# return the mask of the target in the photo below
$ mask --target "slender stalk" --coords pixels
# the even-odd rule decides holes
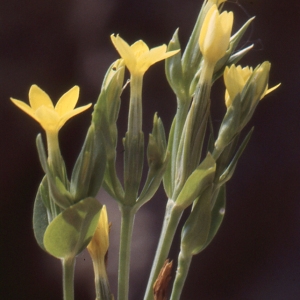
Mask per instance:
[[[178,261],[178,266],[175,279],[173,286],[172,293],[170,299],[171,300],[179,300],[185,283],[188,273],[192,259],[192,255],[186,256],[184,256],[181,251],[179,254]]]
[[[136,210],[132,207],[122,205],[120,206],[121,214],[121,227],[120,240],[119,259],[118,282],[118,300],[128,300],[129,286],[130,259],[130,252],[132,236],[133,228],[135,214]]]
[[[144,300],[153,300],[153,292],[152,288],[155,281],[164,263],[167,258],[176,230],[182,214],[182,210],[175,208],[174,210],[174,200],[169,199],[167,204],[165,216],[161,234],[160,237],[159,242],[153,264],[148,282],[147,288],[145,293]]]
[[[75,261],[75,257],[72,257],[63,259],[62,258],[63,276],[63,299],[66,300],[74,300],[74,277]]]

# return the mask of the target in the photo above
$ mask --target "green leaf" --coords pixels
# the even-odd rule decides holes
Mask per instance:
[[[233,52],[236,48],[241,39],[251,23],[254,19],[256,17],[252,17],[246,22],[245,23],[231,38],[230,40],[230,44],[232,48],[232,50]]]
[[[239,159],[246,147],[252,135],[254,128],[252,128],[248,133],[235,155],[234,157],[226,169],[219,178],[219,184],[223,184],[229,180],[230,180],[234,172]]]
[[[232,103],[228,108],[220,127],[217,140],[216,140],[215,144],[215,148],[220,152],[228,145],[239,132],[241,119],[241,109],[242,111],[241,102],[241,95],[237,94]]]
[[[212,185],[209,185],[203,192],[198,199],[194,203],[192,210],[186,222],[183,227],[181,235],[181,250],[185,256],[194,255],[198,254],[204,247],[207,241],[209,234],[211,222],[211,209],[210,205],[211,199]]]
[[[169,161],[169,153],[166,153],[166,147],[167,149],[164,127],[161,119],[157,117],[157,114],[155,114],[153,124],[152,134],[149,135],[149,140],[147,150],[147,156],[149,168],[146,181],[137,201],[141,207],[146,202],[151,199],[157,190],[160,184],[168,163]]]
[[[188,92],[188,88],[186,91],[184,87],[182,68],[181,61],[181,52],[179,51],[178,53],[166,59],[165,64],[165,71],[167,79],[171,87],[178,98],[179,100],[183,101],[187,98]],[[177,29],[174,34],[168,46],[168,51],[172,51],[180,49],[180,44],[178,36],[178,29]]]
[[[190,205],[195,199],[199,197],[199,196],[208,185],[212,183],[214,176],[216,165],[215,161],[209,152],[206,157],[203,161],[193,173],[189,177],[183,187],[176,200],[175,205],[184,209]]]
[[[50,185],[51,194],[52,198],[56,204],[60,207],[64,209],[68,207],[72,203],[70,199],[60,192],[60,188],[62,190],[68,190],[66,189],[67,188],[60,186],[64,184],[59,180],[59,185],[61,182],[61,184],[58,188],[57,183],[48,165],[46,154],[42,140],[41,135],[39,134],[36,139],[36,143],[38,151],[39,158],[43,169],[47,176],[49,187]],[[50,212],[54,213],[53,211]]]
[[[173,185],[174,183],[172,179],[172,165],[173,163],[174,165],[175,161],[170,161],[167,166],[165,171],[163,179],[163,183],[164,189],[168,198],[171,198],[173,191]],[[174,133],[176,122],[176,116],[173,120],[169,134],[168,141],[167,152],[171,154],[169,155],[172,155],[174,138]]]
[[[47,252],[58,258],[62,258],[73,257],[80,253],[89,243],[95,231],[97,226],[102,205],[94,198],[90,197],[82,200],[74,205],[66,209],[53,220],[47,228],[44,237],[44,246]]]
[[[100,189],[103,179],[106,166],[106,156],[105,147],[101,131],[96,132],[94,128],[94,124],[92,124],[89,129],[84,144],[75,164],[72,174],[70,188],[71,192],[74,197],[74,201],[77,202],[82,199],[88,197],[95,197]]]
[[[225,185],[223,185],[218,192],[217,197],[215,203],[211,212],[211,224],[209,232],[206,243],[205,244],[202,249],[202,250],[207,247],[215,236],[220,227],[223,220],[225,214],[226,200],[226,190]]]
[[[46,251],[43,242],[44,234],[48,225],[49,225],[47,209],[46,206],[50,209],[48,206],[50,205],[50,201],[49,194],[48,185],[46,176],[45,175],[40,185],[35,199],[33,213],[33,229],[35,238],[38,244],[42,249]]]

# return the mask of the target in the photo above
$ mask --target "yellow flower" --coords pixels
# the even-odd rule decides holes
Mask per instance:
[[[226,1],[227,0],[209,0],[209,2],[213,3],[211,4],[216,4],[218,6],[222,4],[222,3]]]
[[[248,80],[253,73],[253,71],[252,67],[248,67],[248,66],[243,68],[239,65],[240,66],[231,65],[230,68],[226,67],[224,71],[224,80],[226,88],[225,95],[225,103],[228,108],[237,94],[241,93]],[[265,91],[260,98],[260,101],[264,96],[268,94],[277,88],[281,84],[279,84],[269,89],[267,84]]]
[[[212,64],[214,64],[225,55],[227,49],[229,45],[233,22],[233,13],[224,11],[221,15],[218,10],[216,5],[214,4],[209,10],[204,20],[200,33],[199,42],[200,50],[205,59]]]
[[[171,51],[167,52],[167,46],[163,45],[150,49],[150,51],[148,47],[144,41],[140,40],[136,42],[130,46],[118,35],[117,36],[111,35],[111,39],[113,44],[120,55],[123,59],[125,64],[129,70],[132,75],[143,76],[150,66],[154,64],[159,61],[163,60],[179,52],[180,50]]]
[[[87,248],[93,260],[97,261],[98,259],[103,260],[103,262],[109,246],[109,226],[107,213],[106,206],[104,205],[101,210],[98,223],[97,228],[92,239],[88,245]]]
[[[74,108],[78,100],[79,94],[79,87],[75,86],[63,95],[58,101],[55,107],[49,96],[41,89],[36,85],[32,85],[29,91],[29,98],[30,106],[23,102],[22,101],[11,98],[11,101],[17,106],[41,124],[41,125],[47,133],[57,133],[60,129],[69,119],[78,114],[89,108],[91,104],[86,105],[75,109]]]

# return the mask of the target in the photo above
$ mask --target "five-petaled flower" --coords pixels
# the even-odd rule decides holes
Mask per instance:
[[[48,133],[57,133],[60,129],[69,119],[78,114],[89,108],[91,104],[86,105],[75,109],[74,108],[78,100],[79,94],[79,87],[75,86],[63,95],[61,97],[58,101],[55,108],[52,101],[47,93],[46,93],[36,85],[32,85],[29,91],[29,100],[30,106],[23,102],[17,99],[11,98],[11,101],[17,106],[33,118],[40,123],[44,130]]]
[[[216,5],[214,4],[209,10],[205,18],[200,32],[199,41],[200,50],[204,58],[205,59],[212,64],[214,64],[225,55],[227,49],[229,45],[233,22],[233,13],[224,11],[220,14]]]
[[[148,47],[144,41],[140,40],[131,45],[131,46],[126,42],[118,35],[117,36],[111,35],[111,39],[113,44],[123,60],[130,72],[134,76],[143,76],[150,66],[154,64],[159,61],[163,60],[178,53],[180,50],[171,51],[167,52],[167,46],[164,44],[160,46],[150,49],[150,51]]]
[[[226,88],[225,95],[225,103],[227,107],[229,107],[236,96],[236,95],[241,93],[248,80],[251,76],[253,73],[253,68],[248,66],[243,68],[240,65],[236,66],[234,64],[229,67],[226,67],[224,71],[224,80]],[[269,89],[267,84],[265,90],[259,100],[261,100],[264,96],[268,94],[277,88],[281,84],[279,84]],[[259,68],[256,72],[261,70]]]

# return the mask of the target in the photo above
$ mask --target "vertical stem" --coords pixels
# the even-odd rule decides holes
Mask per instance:
[[[123,205],[120,207],[121,211],[121,227],[120,240],[119,259],[118,282],[118,300],[128,300],[129,286],[130,259],[130,253],[131,243],[133,228],[135,214],[135,210],[131,207],[125,206]]]
[[[184,286],[192,259],[192,255],[186,256],[184,256],[182,252],[179,253],[178,262],[178,266],[175,279],[173,286],[172,293],[170,299],[171,300],[179,300]]]
[[[174,207],[174,200],[169,199],[167,204],[165,216],[161,234],[160,237],[159,242],[155,256],[150,275],[148,282],[147,288],[145,293],[144,300],[153,300],[153,285],[164,263],[167,258],[176,230],[182,214],[182,210],[177,208],[173,209]]]
[[[74,300],[74,275],[75,261],[75,257],[69,257],[71,258],[66,258],[62,259],[63,275],[63,299],[66,300]]]
[[[143,76],[138,76],[132,75],[130,81],[130,102],[128,120],[128,132],[130,132],[133,136],[137,136],[142,130],[142,90]]]

